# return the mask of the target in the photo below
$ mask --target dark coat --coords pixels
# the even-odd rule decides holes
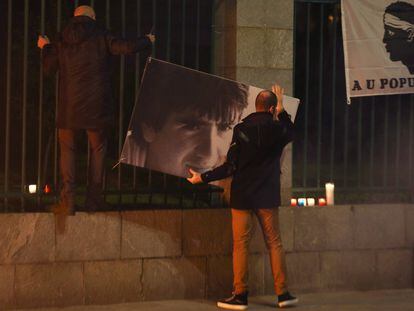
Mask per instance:
[[[240,123],[234,128],[232,141],[227,156],[226,162],[222,165],[212,170],[201,175],[203,181],[207,182],[219,179],[233,175],[230,198],[230,207],[237,209],[272,208],[279,206],[281,202],[280,193],[280,159],[283,149],[293,138],[293,124],[290,119],[290,116],[285,112],[279,113],[279,121],[274,121],[271,114],[267,112],[257,112],[249,115]]]
[[[57,128],[80,129],[104,129],[112,123],[113,106],[110,73],[110,59],[111,55],[136,53],[151,46],[151,41],[146,37],[131,40],[119,39],[97,25],[96,21],[86,16],[78,16],[71,19],[60,35],[57,41],[45,46],[43,50],[43,65],[46,73],[59,72],[59,91],[56,124]]]

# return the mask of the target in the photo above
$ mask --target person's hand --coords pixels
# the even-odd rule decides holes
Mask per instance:
[[[275,94],[277,98],[276,115],[276,116],[280,115],[278,114],[284,110],[283,104],[283,101],[284,89],[277,84],[275,84],[272,86],[272,90]]]
[[[151,32],[150,34],[145,35],[150,39],[151,43],[154,43],[156,39],[155,36],[155,34],[154,36]]]
[[[38,37],[37,46],[41,49],[43,49],[45,45],[50,44],[50,41],[48,37],[46,36],[39,35]]]
[[[202,183],[203,182],[201,176],[201,174],[195,171],[190,168],[189,171],[190,172],[192,176],[186,179],[191,183],[194,184]]]

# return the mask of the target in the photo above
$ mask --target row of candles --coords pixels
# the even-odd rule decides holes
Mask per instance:
[[[334,184],[332,183],[326,183],[325,186],[326,197],[321,197],[316,200],[315,198],[291,198],[291,206],[319,206],[334,205]]]

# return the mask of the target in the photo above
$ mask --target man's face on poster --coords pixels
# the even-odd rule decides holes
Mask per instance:
[[[225,158],[231,138],[232,130],[238,118],[232,124],[225,120],[216,120],[205,116],[198,116],[191,109],[178,112],[173,112],[167,118],[163,126],[158,130],[148,128],[144,129],[144,137],[148,144],[146,167],[160,171],[168,172],[171,174],[184,177],[188,176],[189,167],[199,172],[204,172],[220,164]]]

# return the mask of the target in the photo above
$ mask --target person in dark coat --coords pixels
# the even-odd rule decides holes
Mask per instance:
[[[233,294],[230,298],[219,301],[217,305],[222,308],[236,310],[246,310],[248,305],[248,246],[250,238],[252,225],[252,216],[256,215],[261,226],[269,252],[275,291],[278,298],[278,307],[284,307],[296,304],[299,300],[290,294],[287,287],[285,257],[282,245],[278,223],[278,207],[281,203],[280,192],[280,159],[283,149],[293,138],[293,124],[283,106],[283,89],[275,85],[273,91],[265,90],[259,93],[255,101],[256,112],[249,115],[234,127],[232,141],[224,164],[203,174],[190,170],[191,176],[188,180],[192,183],[209,182],[233,176],[230,195],[230,204],[232,216],[233,242],[233,265],[234,283]],[[276,121],[272,118],[276,112]]]
[[[107,136],[106,132],[112,121],[112,98],[110,72],[110,55],[131,54],[150,48],[155,40],[154,35],[150,34],[143,37],[130,40],[115,37],[106,30],[98,26],[95,20],[95,13],[92,7],[83,5],[76,8],[73,17],[62,31],[56,42],[51,43],[46,36],[39,36],[38,47],[43,50],[43,70],[49,74],[59,71],[59,79],[58,102],[56,124],[60,148],[60,166],[62,178],[62,186],[60,203],[52,208],[54,212],[73,215],[75,211],[74,199],[75,195],[75,156],[76,150],[75,137],[79,130],[85,130],[89,141],[91,158],[86,201],[85,206],[92,211],[97,209],[105,204],[101,195],[105,156],[107,147]]]

